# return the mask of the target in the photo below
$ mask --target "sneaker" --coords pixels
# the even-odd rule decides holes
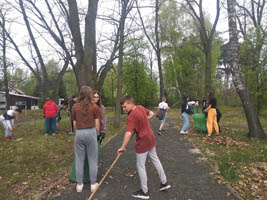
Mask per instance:
[[[91,192],[94,192],[97,188],[99,184],[97,183],[93,184],[91,184]]]
[[[149,199],[148,191],[147,193],[144,193],[142,189],[141,189],[137,191],[131,195],[132,197],[142,199]]]
[[[157,134],[161,136],[162,134],[161,130],[159,130],[158,129]]]
[[[10,140],[9,137],[5,137],[5,141],[9,141]]]
[[[45,133],[45,136],[48,136],[48,133]]]
[[[78,192],[82,192],[83,188],[84,185],[82,184],[77,184],[76,187],[76,191]]]
[[[52,133],[52,136],[55,136],[56,134],[57,133]]]
[[[158,190],[163,191],[167,190],[171,188],[171,184],[170,186],[167,182],[164,184],[161,183],[160,188],[160,189]]]
[[[188,134],[188,132],[182,131],[180,131],[180,134],[184,135]]]

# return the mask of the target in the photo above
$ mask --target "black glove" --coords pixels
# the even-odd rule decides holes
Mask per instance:
[[[105,134],[107,133],[103,132],[99,134],[102,136],[102,141],[105,137]]]
[[[105,133],[100,133],[98,137],[97,138],[98,142],[99,140],[101,145],[102,141],[105,137]]]

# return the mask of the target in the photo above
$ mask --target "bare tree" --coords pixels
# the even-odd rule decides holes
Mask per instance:
[[[231,58],[230,56],[231,69],[233,80],[236,90],[241,99],[246,116],[249,130],[248,136],[260,139],[266,138],[266,136],[262,127],[254,104],[250,93],[246,86],[245,86],[240,67],[238,52],[238,35],[236,19],[236,11],[235,7],[236,5],[234,0],[227,0],[228,21],[229,25],[229,34],[230,46]]]
[[[138,13],[140,18],[141,24],[143,28],[144,33],[156,54],[157,58],[158,69],[159,73],[160,89],[160,101],[165,94],[166,96],[165,92],[163,76],[162,64],[161,57],[161,47],[160,42],[159,23],[159,13],[160,5],[159,0],[155,0],[155,15],[154,34],[155,36],[154,41],[148,33],[142,16],[140,10],[139,6],[137,1],[136,0],[136,5]]]
[[[220,14],[220,0],[216,0],[216,16],[214,21],[210,29],[207,27],[207,23],[205,19],[202,2],[202,0],[185,0],[190,9],[192,13],[191,14],[193,18],[198,25],[198,29],[200,34],[200,38],[202,43],[202,51],[204,52],[205,58],[205,94],[209,94],[208,93],[211,89],[211,71],[212,51],[212,44],[216,31],[216,26],[217,26]]]
[[[0,18],[1,22],[0,22],[2,25],[1,36],[2,58],[3,65],[4,83],[5,88],[6,106],[6,110],[10,109],[9,91],[8,84],[8,67],[6,54],[7,44],[7,37],[5,32],[6,24],[6,13],[4,10],[4,4],[0,5]]]
[[[117,92],[116,107],[115,114],[114,127],[117,128],[120,126],[120,119],[121,109],[120,102],[122,90],[122,76],[123,56],[124,45],[125,31],[125,23],[127,16],[132,8],[133,6],[134,0],[120,0],[121,2],[121,12],[119,30],[119,58],[118,62],[117,81]]]
[[[33,34],[39,33],[38,37],[46,41],[49,47],[57,54],[58,54],[63,63],[62,69],[58,75],[57,83],[55,85],[55,90],[59,90],[59,84],[69,64],[73,67],[75,73],[78,89],[82,85],[88,85],[99,90],[101,89],[107,74],[111,67],[113,62],[117,57],[119,38],[119,33],[118,26],[115,36],[110,37],[109,40],[112,41],[110,46],[112,46],[109,57],[101,67],[97,68],[96,37],[96,32],[95,27],[98,4],[98,0],[88,0],[88,8],[85,16],[83,10],[79,9],[76,0],[68,0],[67,2],[60,0],[44,0],[48,12],[43,11],[44,7],[38,7],[37,3],[33,0],[26,0],[24,1],[19,1],[20,9],[14,8],[18,11],[23,14],[25,23],[31,40],[30,41],[33,47],[34,53],[33,52],[34,59],[33,63],[39,65],[41,70],[40,70],[36,66],[32,66],[23,55],[20,51],[19,55],[22,59],[36,77],[40,85],[44,85],[47,75],[46,71],[43,64],[44,62],[42,57],[44,54],[38,46],[36,40],[37,37]],[[21,50],[13,39],[13,45],[16,50]],[[80,27],[84,18],[84,31],[82,32]],[[42,72],[42,76],[37,75],[39,71]],[[42,86],[44,91],[46,90],[46,86]],[[23,5],[27,3],[27,7]],[[47,36],[51,37],[47,40]],[[38,69],[34,72],[34,68]]]
[[[51,41],[45,38],[39,28],[33,25],[34,23],[51,33],[52,37],[59,46],[60,48],[62,43],[64,44],[64,38],[61,31],[58,28],[57,22],[52,12],[52,17],[58,32],[59,36],[53,31],[51,27],[51,23],[47,22],[44,16],[36,5],[32,0],[27,0],[24,2],[20,0],[18,2],[19,8],[13,5],[13,8],[22,14],[24,22],[28,31],[29,39],[28,45],[32,61],[31,63],[24,55],[25,54],[17,44],[17,43],[9,33],[4,29],[7,36],[10,41],[13,45],[18,54],[26,66],[28,67],[35,77],[38,83],[41,93],[43,97],[48,97],[46,96],[50,95],[47,88],[54,87],[54,92],[53,96],[56,98],[58,94],[60,83],[67,68],[70,60],[69,54],[63,55],[59,50],[55,48]],[[56,54],[61,54],[62,58],[64,62],[63,66],[61,70],[57,76],[56,83],[52,85],[48,85],[49,81],[49,78],[46,70],[44,57],[47,56],[43,53],[41,51],[36,38],[42,37],[47,43],[53,49]],[[49,3],[45,0],[48,10],[51,10]],[[39,22],[35,21],[32,17],[32,15],[41,21]],[[38,37],[34,35],[33,29],[39,34]],[[65,47],[63,44],[62,48],[63,52],[67,52]],[[28,15],[27,10],[32,13],[30,18]],[[25,3],[27,3],[26,10],[25,7]],[[3,26],[0,22],[0,25],[3,29]],[[31,24],[30,19],[32,22]]]

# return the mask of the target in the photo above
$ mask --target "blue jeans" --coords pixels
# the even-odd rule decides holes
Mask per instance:
[[[56,133],[56,117],[49,117],[45,119],[46,123],[46,133],[47,133],[49,134],[51,130],[51,133]]]
[[[188,114],[185,112],[183,112],[182,115],[182,117],[184,124],[181,131],[182,131],[186,132],[189,128],[190,123],[189,122],[189,114]]]

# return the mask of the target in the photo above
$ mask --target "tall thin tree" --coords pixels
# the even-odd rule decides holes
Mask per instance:
[[[149,35],[146,27],[142,16],[140,10],[139,6],[137,1],[136,0],[136,5],[139,16],[144,33],[152,47],[156,54],[158,67],[159,74],[160,90],[160,101],[165,94],[164,82],[161,57],[161,48],[160,41],[159,22],[159,16],[160,4],[159,0],[155,0],[155,7],[154,5],[155,11],[155,16],[154,33],[153,33],[155,37],[154,40],[153,42],[153,40],[150,35]]]
[[[119,55],[117,77],[117,92],[116,107],[115,114],[114,127],[117,128],[120,126],[120,117],[121,111],[120,100],[122,92],[122,74],[123,58],[124,44],[125,34],[124,36],[125,24],[126,18],[128,14],[132,8],[134,0],[120,0],[121,2],[121,12],[119,28]]]
[[[0,5],[0,18],[2,26],[3,26],[1,32],[1,36],[2,44],[1,42],[2,52],[2,60],[3,64],[4,82],[5,90],[6,106],[6,110],[10,109],[10,100],[9,96],[8,79],[8,67],[6,54],[7,44],[7,38],[5,30],[6,26],[6,22],[5,13],[3,9],[3,5]]]
[[[215,19],[210,29],[207,26],[207,22],[205,19],[203,8],[203,0],[199,0],[199,1],[195,0],[193,1],[189,0],[185,0],[190,9],[192,13],[191,15],[197,24],[203,49],[202,49],[205,56],[205,94],[209,94],[208,93],[211,89],[211,74],[212,54],[212,45],[214,37],[215,37],[216,29],[219,20],[220,14],[220,0],[216,0],[216,14]]]
[[[257,111],[256,110],[255,104],[254,104],[250,93],[244,82],[241,71],[240,66],[238,52],[238,35],[236,19],[237,19],[236,15],[235,0],[227,0],[227,6],[228,18],[229,30],[230,50],[231,54],[230,52],[231,57],[230,58],[232,76],[233,78],[233,82],[237,92],[241,99],[246,116],[249,130],[248,136],[260,139],[266,138],[266,136],[260,122]]]

